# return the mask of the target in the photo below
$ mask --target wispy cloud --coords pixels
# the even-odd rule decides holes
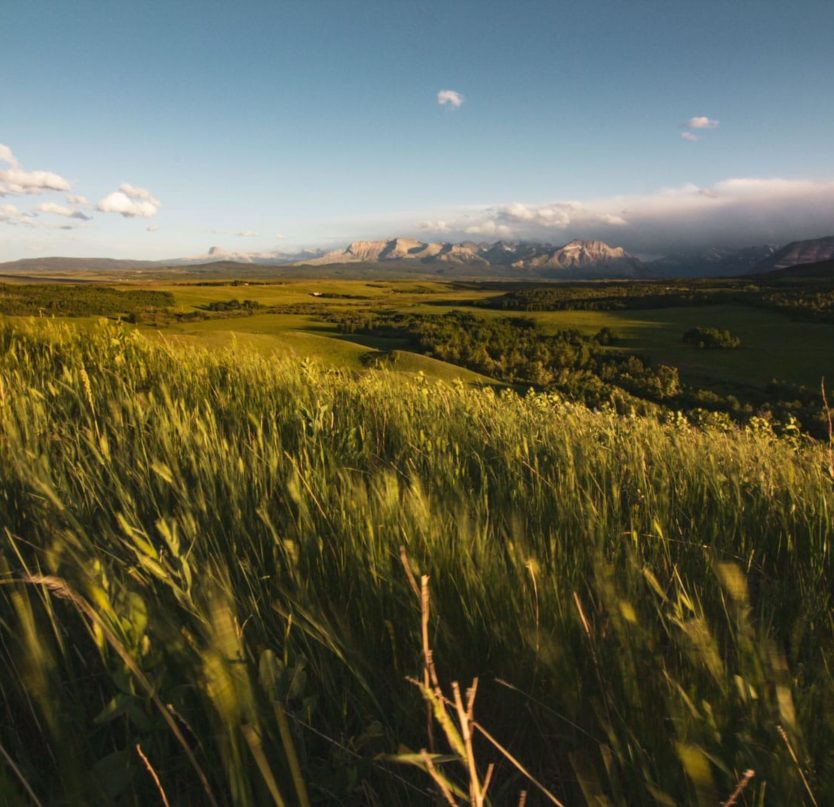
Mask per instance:
[[[460,108],[464,102],[464,96],[457,91],[449,89],[444,89],[437,92],[437,103],[442,106],[446,106],[447,105],[455,109]]]
[[[10,204],[4,204],[0,206],[0,223],[12,225],[30,226],[34,226],[33,220],[34,216],[31,212],[21,211],[14,205]]]
[[[689,131],[683,131],[680,135],[681,139],[688,142],[698,142],[701,138],[697,135]]]
[[[90,204],[89,200],[85,197],[81,195],[75,194],[67,194],[65,198],[68,203],[76,205],[85,206],[89,206]]]
[[[150,225],[146,227],[146,231],[149,232],[155,232],[159,230],[159,229],[158,225]]]
[[[39,212],[57,215],[64,217],[88,221],[92,218],[80,210],[68,207],[52,202],[46,202],[38,205],[36,209]]]
[[[234,234],[238,237],[247,238],[253,238],[258,236],[258,233],[254,231],[239,231]]]
[[[689,119],[686,124],[689,129],[713,129],[719,127],[719,122],[717,119],[713,119],[706,116],[696,116]]]
[[[0,170],[0,196],[37,194],[49,191],[70,191],[70,185],[68,181],[54,172],[41,170],[29,171],[23,169],[18,162],[9,146],[0,144],[0,163],[5,163],[8,167]]]
[[[133,218],[137,217],[146,218],[154,217],[162,205],[147,189],[134,186],[128,183],[123,183],[117,190],[109,194],[99,201],[97,210],[108,213],[115,213],[127,218]]]

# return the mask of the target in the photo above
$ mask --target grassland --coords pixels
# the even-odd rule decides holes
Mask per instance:
[[[179,322],[169,319],[144,330],[174,335],[189,343],[222,348],[235,344],[265,353],[290,354],[302,359],[305,355],[332,366],[360,370],[368,365],[374,351],[402,350],[408,346],[383,340],[347,341],[332,323],[322,321],[321,312],[365,309],[427,315],[456,311],[476,312],[479,317],[500,318],[507,312],[472,306],[497,294],[488,284],[476,287],[434,281],[290,280],[221,281],[125,284],[121,293],[135,296],[139,306],[154,301],[184,315],[214,303],[250,299],[262,306],[282,309],[246,317]],[[728,390],[740,385],[762,389],[773,379],[818,389],[822,377],[834,378],[834,324],[798,321],[780,312],[736,304],[615,311],[537,311],[525,312],[546,334],[573,328],[588,336],[606,327],[619,337],[618,349],[636,352],[653,362],[678,367],[685,382]],[[730,328],[742,338],[743,348],[738,351],[706,354],[681,343],[681,335],[695,326]],[[442,378],[457,377],[480,384],[488,380],[451,365],[444,366],[412,356],[402,366],[425,365],[424,371]],[[93,303],[86,321],[116,312],[118,301],[110,294]],[[29,313],[62,314],[37,300]],[[67,307],[67,286],[56,287],[53,296]],[[30,284],[23,289],[50,288]]]
[[[438,794],[415,751],[431,747],[421,691],[406,679],[422,672],[421,606],[411,583],[428,574],[431,598],[428,632],[442,690],[480,678],[474,717],[558,800],[568,805],[719,804],[754,770],[737,803],[752,806],[834,802],[834,708],[831,540],[834,476],[828,446],[797,437],[777,438],[766,428],[697,431],[684,423],[595,412],[548,394],[523,395],[371,369],[359,374],[247,350],[202,350],[148,338],[125,326],[92,326],[86,333],[45,320],[0,329],[0,685],[2,692],[0,796],[6,803],[109,804],[170,804],[431,804]],[[490,804],[516,804],[523,789],[532,804],[553,803],[478,732],[473,747],[480,778],[495,762]],[[436,766],[465,795],[470,770],[440,723],[432,727]]]
[[[547,333],[571,328],[590,335],[607,326],[621,338],[621,348],[641,352],[655,362],[664,362],[680,368],[683,377],[693,383],[746,384],[762,387],[772,379],[818,387],[822,377],[834,378],[834,327],[831,323],[797,322],[778,312],[733,305],[629,311],[554,311],[525,313]],[[366,308],[420,314],[435,314],[453,310],[472,311],[470,303],[492,296],[495,292],[460,289],[441,283],[370,283],[359,281],[291,281],[275,286],[230,287],[158,286],[160,290],[172,293],[181,311],[216,301],[251,297],[266,305],[298,305],[315,301],[326,308]],[[277,336],[290,332],[335,337],[335,329],[309,315],[280,314],[255,316],[243,321],[214,321],[191,326],[191,335],[200,336],[220,329]],[[731,328],[741,336],[745,348],[735,353],[705,354],[682,344],[681,335],[689,328],[699,326]],[[343,347],[328,345],[334,352],[334,365],[347,359]],[[484,317],[506,317],[505,312],[479,308],[477,314]],[[349,295],[367,299],[313,298],[313,294]],[[311,348],[311,355],[325,359],[328,351]]]

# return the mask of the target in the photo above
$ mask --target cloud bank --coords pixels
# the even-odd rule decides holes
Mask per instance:
[[[147,189],[134,186],[128,183],[123,183],[117,190],[109,194],[99,201],[97,209],[102,212],[119,214],[126,218],[152,218],[158,211],[162,204]]]
[[[564,243],[573,238],[598,238],[643,254],[712,246],[739,247],[765,243],[780,244],[795,240],[834,234],[834,180],[817,181],[776,178],[730,178],[709,186],[690,184],[642,195],[608,197],[587,201],[560,200],[544,204],[513,203],[479,208],[426,220],[419,227],[420,236],[449,240],[508,238]]]

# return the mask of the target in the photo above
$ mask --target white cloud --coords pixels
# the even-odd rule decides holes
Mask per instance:
[[[689,184],[644,195],[607,197],[582,202],[566,200],[540,204],[513,203],[465,210],[424,221],[417,229],[423,236],[458,240],[473,236],[512,238],[564,243],[573,238],[600,238],[638,253],[719,245],[729,247],[768,243],[775,244],[834,233],[834,180],[793,180],[781,178],[731,178],[708,186]]]
[[[512,235],[512,228],[508,225],[502,224],[495,221],[486,220],[480,223],[468,226],[464,231],[466,235],[475,236],[505,238]]]
[[[13,166],[17,166],[17,161],[14,156],[10,148],[4,144],[0,144],[0,162],[4,162]]]
[[[681,139],[688,142],[698,142],[701,138],[693,133],[689,131],[683,131],[680,135]]]
[[[686,125],[691,129],[711,129],[719,127],[719,121],[705,116],[697,116],[689,119]]]
[[[31,212],[21,211],[14,205],[10,204],[0,205],[0,223],[12,225],[35,226],[32,220],[35,216]]]
[[[285,234],[280,233],[276,233],[274,237],[278,240],[283,240],[286,238]]]
[[[450,223],[442,219],[430,220],[432,219],[421,222],[420,229],[424,231],[429,231],[442,234],[448,232],[452,229]]]
[[[0,162],[5,163],[10,167],[0,171],[0,197],[8,195],[38,194],[49,190],[68,191],[71,187],[67,180],[55,173],[41,170],[27,171],[21,168],[10,148],[0,143]]]
[[[149,202],[157,207],[161,206],[159,202],[153,196],[150,191],[144,188],[134,186],[128,183],[124,183],[119,186],[119,191],[122,192],[131,198]]]
[[[437,103],[442,106],[448,105],[455,109],[460,108],[464,102],[464,96],[455,90],[447,89],[438,91],[437,96]]]
[[[134,186],[124,182],[118,190],[109,194],[99,201],[97,209],[103,212],[119,214],[127,218],[137,217],[146,218],[154,217],[162,205],[147,189]]]
[[[86,206],[90,205],[89,200],[85,197],[81,195],[75,194],[67,194],[65,198],[68,203],[77,205]]]
[[[257,237],[258,233],[254,231],[240,231],[234,234],[238,237],[249,238]]]
[[[79,210],[60,205],[53,202],[46,202],[38,205],[36,209],[40,212],[57,215],[65,217],[87,221],[92,218]]]
[[[155,232],[159,230],[159,229],[158,225],[150,225],[146,227],[146,231],[149,232]]]

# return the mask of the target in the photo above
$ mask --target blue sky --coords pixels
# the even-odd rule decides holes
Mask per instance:
[[[0,114],[0,194],[0,260],[51,254],[162,258],[204,253],[212,244],[239,251],[267,251],[402,234],[431,238],[529,237],[562,243],[572,237],[602,237],[642,252],[718,242],[739,244],[834,234],[834,48],[834,6],[831,2],[587,0],[580,2],[430,2],[421,0],[268,2],[5,2],[0,27],[0,74],[5,78]],[[453,90],[464,98],[459,106],[437,103],[441,90]],[[50,172],[63,182],[32,178],[32,171]]]

